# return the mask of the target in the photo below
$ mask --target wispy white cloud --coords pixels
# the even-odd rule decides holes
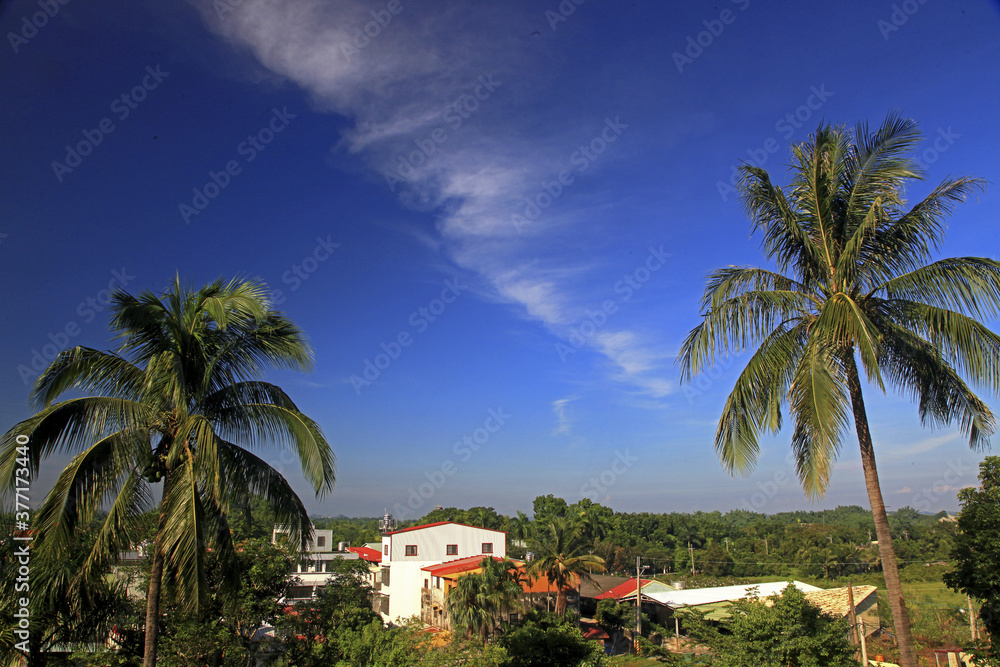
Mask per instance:
[[[529,47],[531,37],[523,28],[539,18],[524,16],[525,9],[506,5],[452,4],[435,7],[408,3],[384,25],[372,25],[371,4],[354,0],[245,0],[221,18],[211,0],[190,0],[213,30],[240,49],[248,49],[263,67],[309,91],[318,110],[339,114],[354,121],[335,148],[380,176],[405,205],[438,214],[437,245],[425,236],[420,240],[429,247],[436,247],[455,264],[478,275],[492,298],[514,305],[521,316],[537,321],[555,336],[567,339],[571,325],[594,299],[586,278],[599,262],[563,251],[591,210],[607,204],[576,183],[576,198],[552,187],[554,176],[570,167],[577,147],[602,133],[619,140],[602,115],[542,119],[525,112],[524,100],[546,75]],[[672,383],[664,379],[664,357],[656,345],[620,325],[585,342],[608,360],[611,379],[627,384],[644,397],[659,398],[673,391]],[[552,202],[533,216],[528,227],[515,226],[511,216],[524,211],[530,202]],[[589,157],[585,163],[588,176],[599,169]]]
[[[570,417],[567,413],[567,406],[577,398],[575,397],[567,397],[553,401],[552,406],[556,421],[556,427],[553,432],[553,435],[567,435],[571,433],[572,426]]]

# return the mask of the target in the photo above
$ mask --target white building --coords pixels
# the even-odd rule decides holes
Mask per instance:
[[[317,590],[325,585],[330,577],[331,568],[330,563],[335,559],[357,560],[360,555],[339,548],[343,545],[333,544],[333,530],[313,530],[305,551],[300,556],[289,576],[298,578],[298,583],[289,590],[287,601],[305,600],[315,597]],[[284,535],[287,540],[288,528],[276,526],[272,531],[272,543],[277,543]]]
[[[506,557],[506,532],[451,522],[438,522],[384,533],[382,539],[381,614],[384,620],[398,623],[421,614],[421,589],[429,587],[429,574],[421,568],[450,561],[476,556]]]

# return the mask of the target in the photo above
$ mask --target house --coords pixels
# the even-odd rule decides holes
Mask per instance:
[[[865,635],[870,635],[880,629],[880,621],[877,610],[877,586],[866,585],[852,587],[856,618]],[[809,592],[805,594],[806,600],[820,608],[825,614],[838,618],[849,616],[850,610],[849,596],[847,587],[836,588]]]
[[[324,586],[332,574],[331,562],[336,559],[358,560],[360,555],[344,550],[337,550],[341,545],[335,545],[333,541],[333,530],[313,530],[305,550],[293,567],[288,577],[297,579],[296,584],[290,588],[286,601],[306,600],[315,597],[318,590]],[[272,529],[272,543],[275,544],[282,540],[286,540],[289,533],[288,527],[277,526]]]
[[[820,588],[796,581],[789,582],[780,581],[766,583],[694,589],[673,590],[649,592],[644,588],[642,592],[642,602],[644,609],[653,612],[657,623],[667,626],[674,625],[676,631],[678,627],[674,620],[674,611],[681,608],[693,608],[706,614],[705,618],[709,620],[718,620],[728,615],[728,607],[734,601],[754,595],[761,598],[779,595],[788,585],[792,585],[805,593],[820,591]]]
[[[445,521],[383,532],[382,543],[379,611],[385,621],[400,622],[411,617],[420,617],[422,589],[429,587],[430,575],[423,568],[461,559],[494,556],[501,559],[506,557],[506,532],[452,522]]]
[[[347,551],[353,553],[357,554],[360,559],[366,561],[369,565],[369,578],[368,583],[377,591],[380,585],[381,573],[381,564],[382,554],[380,550],[366,546],[360,547],[347,547]]]
[[[446,607],[446,601],[450,592],[457,584],[459,578],[466,575],[480,573],[483,556],[474,556],[420,568],[425,574],[423,587],[421,591],[421,609],[420,618],[424,623],[445,630],[451,630],[452,626]],[[536,608],[549,608],[557,593],[557,587],[546,577],[533,578],[528,576],[526,562],[512,560],[520,575],[522,594],[520,599],[523,609]],[[503,620],[513,622],[519,619],[520,611],[507,613]],[[579,590],[579,580],[573,577],[573,588]],[[499,557],[493,556],[493,561],[501,561]]]
[[[634,600],[636,596],[636,591],[637,587],[635,579],[630,579],[625,582],[597,596],[596,600],[611,599],[619,601]],[[667,592],[677,590],[677,589],[664,583],[648,579],[641,579],[641,591],[644,596],[656,592]]]

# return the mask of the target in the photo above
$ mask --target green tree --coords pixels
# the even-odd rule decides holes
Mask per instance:
[[[155,666],[161,586],[165,578],[175,583],[179,599],[194,612],[207,596],[205,561],[209,548],[216,551],[227,572],[233,552],[227,517],[231,507],[244,505],[247,497],[263,498],[274,512],[276,521],[289,526],[295,544],[303,545],[311,528],[305,506],[279,472],[249,450],[290,450],[301,462],[306,479],[320,495],[334,485],[334,456],[318,425],[300,411],[280,387],[256,379],[271,366],[305,371],[311,364],[311,350],[302,332],[271,306],[266,286],[250,281],[214,282],[195,291],[181,286],[179,279],[160,297],[148,291],[136,297],[121,291],[112,296],[110,324],[121,344],[116,353],[78,347],[63,351],[36,382],[31,398],[41,411],[5,433],[0,449],[0,489],[12,488],[19,441],[30,440],[30,472],[36,476],[41,461],[54,452],[75,454],[36,513],[37,549],[56,557],[67,548],[77,527],[88,523],[102,506],[110,508],[78,576],[84,579],[104,570],[135,542],[141,514],[152,505],[152,484],[162,483],[146,610],[144,667]],[[59,396],[72,389],[85,395],[54,403]]]
[[[597,661],[603,654],[601,647],[595,642],[585,639],[575,624],[559,614],[547,614],[543,612],[530,612],[519,627],[500,636],[496,642],[507,651],[508,657],[504,667],[576,667],[582,664],[584,660]]]
[[[372,609],[373,590],[368,581],[368,564],[359,560],[336,559],[330,562],[331,578],[318,591],[315,599],[297,603],[276,625],[283,651],[282,658],[284,664],[297,667],[324,667],[328,665],[401,667],[412,664],[414,649],[404,628],[384,629],[380,618]]]
[[[755,229],[763,230],[763,253],[777,268],[729,267],[711,273],[702,303],[703,320],[685,339],[679,357],[684,381],[712,366],[720,357],[755,350],[724,405],[714,442],[724,466],[732,472],[748,472],[756,462],[761,432],[777,433],[782,425],[782,406],[786,406],[794,421],[792,444],[798,475],[808,496],[822,496],[853,415],[903,667],[917,667],[913,643],[878,476],[858,365],[859,359],[868,383],[882,392],[887,385],[916,398],[924,424],[957,424],[975,448],[985,444],[996,423],[987,405],[967,386],[961,375],[1000,391],[1000,338],[978,321],[1000,312],[1000,262],[971,256],[929,262],[944,233],[943,218],[983,181],[969,178],[946,180],[908,211],[902,192],[907,182],[920,177],[916,163],[907,156],[921,138],[915,122],[890,114],[877,132],[860,123],[852,133],[841,127],[821,126],[809,141],[793,146],[792,183],[785,189],[773,185],[767,172],[754,166],[742,166],[741,198]]]
[[[533,543],[535,557],[528,567],[529,575],[535,578],[545,577],[558,589],[555,610],[557,614],[566,614],[568,593],[574,588],[575,582],[590,578],[591,573],[604,571],[604,559],[589,552],[593,544],[586,540],[584,532],[578,521],[568,518],[556,518],[549,521],[545,531],[537,535]]]
[[[565,517],[569,509],[564,499],[555,497],[551,493],[544,496],[537,496],[533,502],[533,518],[535,523],[540,526],[548,523],[551,519]]]
[[[261,627],[274,625],[283,613],[283,605],[277,601],[286,596],[294,581],[289,576],[295,560],[284,549],[263,540],[247,540],[234,544],[235,566],[239,580],[239,587],[234,589],[227,586],[216,551],[209,554],[206,565],[209,596],[196,613],[189,613],[181,606],[172,604],[170,586],[164,588],[164,624],[159,641],[159,662],[164,665],[198,664],[199,659],[210,663],[218,659],[229,665],[254,665],[262,643],[253,636]]]
[[[718,657],[712,664],[718,667],[849,667],[856,665],[855,650],[848,641],[848,622],[842,618],[835,619],[823,614],[820,609],[807,601],[803,592],[789,584],[780,595],[774,595],[765,600],[753,597],[734,602],[729,609],[730,616],[716,627],[699,618],[696,613],[686,612],[684,622],[691,636],[699,642],[709,647]]]
[[[980,464],[980,487],[963,489],[957,493],[962,507],[957,519],[960,532],[956,535],[952,558],[958,561],[956,568],[944,576],[945,583],[952,589],[975,598],[981,605],[980,618],[991,640],[986,655],[992,663],[1000,665],[1000,457],[988,456]]]
[[[449,592],[445,602],[448,614],[455,626],[466,630],[467,636],[479,635],[484,642],[499,627],[504,614],[520,608],[520,600],[522,592],[520,572],[515,564],[509,560],[495,560],[487,556],[480,562],[480,571],[460,576],[455,585]]]

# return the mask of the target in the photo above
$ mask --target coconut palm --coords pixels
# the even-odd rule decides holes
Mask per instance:
[[[555,610],[557,614],[566,614],[568,594],[579,581],[591,579],[591,573],[605,571],[605,560],[599,556],[589,553],[593,546],[592,542],[586,539],[586,533],[578,520],[568,517],[558,517],[550,520],[545,529],[537,532],[533,542],[535,556],[528,568],[529,574],[536,579],[546,577],[556,588],[557,594]]]
[[[250,281],[214,282],[196,291],[182,287],[178,278],[164,295],[115,293],[111,306],[111,325],[122,345],[114,353],[79,347],[63,351],[36,382],[31,396],[40,412],[10,429],[0,445],[0,488],[12,488],[19,435],[30,440],[30,470],[36,475],[41,461],[51,454],[74,454],[34,517],[38,535],[34,548],[51,556],[67,550],[78,526],[85,525],[104,507],[108,512],[77,575],[83,581],[104,570],[135,543],[140,514],[153,506],[153,484],[162,484],[146,610],[144,667],[155,665],[161,589],[164,583],[186,609],[196,611],[205,594],[205,549],[216,549],[221,563],[232,562],[232,546],[227,517],[230,508],[244,506],[249,498],[261,498],[274,510],[276,521],[289,527],[293,544],[302,545],[312,530],[305,506],[278,470],[252,451],[279,453],[289,461],[299,458],[306,478],[318,495],[328,492],[335,482],[334,456],[318,425],[300,411],[281,388],[257,379],[269,367],[305,370],[311,366],[311,350],[302,332],[281,314],[271,309],[265,285]],[[54,403],[66,391],[85,394]]]
[[[521,574],[517,566],[511,560],[486,557],[480,562],[480,571],[464,575],[458,578],[454,587],[447,593],[446,608],[454,626],[464,628],[468,636],[478,634],[485,641],[489,636],[499,626],[504,614],[519,608],[522,591]]]
[[[857,361],[869,385],[882,392],[887,386],[916,399],[924,424],[958,425],[974,449],[985,445],[996,424],[988,406],[968,387],[962,376],[996,391],[1000,388],[1000,338],[978,321],[1000,310],[1000,262],[976,257],[930,260],[944,233],[943,218],[983,181],[970,178],[947,179],[909,210],[902,194],[905,183],[922,177],[908,154],[921,138],[916,123],[892,113],[874,133],[862,122],[851,132],[842,127],[821,126],[807,142],[793,146],[792,181],[786,189],[774,185],[766,171],[752,166],[742,166],[741,198],[755,229],[763,231],[762,250],[775,269],[730,266],[711,273],[702,303],[702,321],[686,338],[678,358],[684,381],[712,366],[721,357],[755,350],[725,403],[714,445],[729,472],[748,472],[756,462],[761,432],[777,433],[782,425],[782,408],[786,406],[794,422],[792,444],[798,475],[806,493],[813,498],[823,494],[851,417],[855,424],[903,666],[915,667],[913,645],[877,471]]]

